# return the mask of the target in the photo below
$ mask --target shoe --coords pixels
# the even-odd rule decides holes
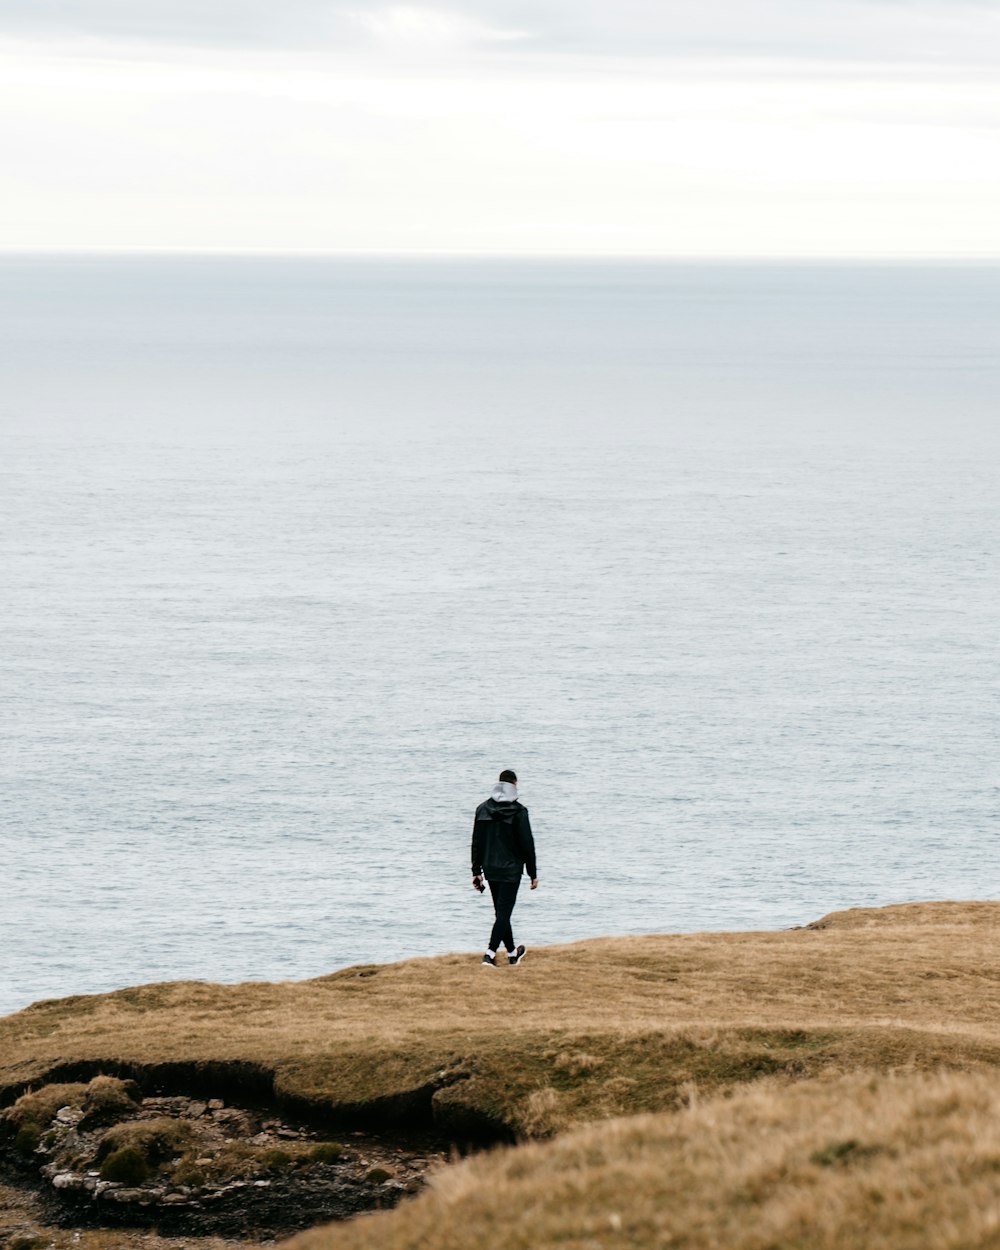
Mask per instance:
[[[526,954],[526,947],[523,945],[518,945],[514,952],[508,954],[508,966],[515,966],[522,962]]]
[[[482,964],[484,966],[495,968],[497,966],[495,957],[487,953],[483,955]]]

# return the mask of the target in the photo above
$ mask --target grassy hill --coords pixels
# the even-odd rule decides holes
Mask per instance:
[[[910,1074],[895,1076],[857,1074],[790,1085],[768,1078],[727,1098],[698,1102],[673,1114],[646,1115],[590,1125],[541,1145],[527,1145],[472,1159],[439,1174],[431,1189],[397,1210],[315,1230],[288,1242],[288,1250],[627,1250],[675,1247],[694,1250],[966,1250],[1000,1246],[1000,1079],[994,1074]]]
[[[1000,1081],[1000,903],[942,903],[836,913],[804,929],[777,933],[714,933],[600,940],[532,951],[523,968],[486,970],[469,954],[352,969],[305,983],[225,985],[174,983],[43,1003],[0,1021],[0,1094],[7,1103],[29,1085],[113,1071],[192,1092],[249,1092],[345,1123],[428,1123],[515,1139],[557,1137],[447,1168],[429,1192],[395,1211],[304,1235],[296,1247],[510,1247],[729,1246],[1000,1246]]]

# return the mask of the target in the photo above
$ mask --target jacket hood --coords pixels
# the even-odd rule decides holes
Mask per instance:
[[[508,824],[512,824],[516,812],[521,809],[519,804],[508,800],[504,801],[498,801],[491,795],[483,805],[490,819]]]
[[[498,782],[494,787],[491,794],[491,799],[497,802],[509,802],[517,800],[518,796],[517,786],[509,782]]]

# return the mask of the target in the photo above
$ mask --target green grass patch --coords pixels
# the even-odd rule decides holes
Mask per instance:
[[[285,1171],[292,1167],[294,1160],[293,1155],[284,1149],[275,1147],[265,1150],[260,1157],[261,1163],[270,1171]]]
[[[142,1184],[150,1176],[150,1166],[142,1152],[134,1146],[126,1146],[111,1153],[104,1159],[100,1169],[101,1180],[133,1186]]]
[[[172,1179],[175,1184],[193,1189],[199,1188],[205,1185],[208,1179],[204,1170],[191,1159],[182,1159],[181,1163],[175,1168]]]
[[[41,1134],[37,1125],[29,1123],[19,1129],[15,1138],[15,1148],[19,1154],[25,1157],[29,1157],[34,1154],[41,1141]]]
[[[115,1126],[106,1133],[98,1148],[97,1159],[99,1163],[111,1154],[127,1149],[134,1149],[152,1167],[178,1156],[183,1156],[191,1146],[193,1133],[190,1124],[165,1118],[127,1122]]]

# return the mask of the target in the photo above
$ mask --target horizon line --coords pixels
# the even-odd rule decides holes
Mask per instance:
[[[670,252],[602,252],[362,248],[299,248],[265,247],[226,248],[206,246],[146,245],[0,245],[0,257],[38,256],[164,256],[254,258],[449,260],[635,261],[681,263],[772,263],[837,264],[883,263],[887,264],[1000,263],[1000,251],[983,253],[944,252],[880,253],[753,253],[731,252],[680,253]]]

